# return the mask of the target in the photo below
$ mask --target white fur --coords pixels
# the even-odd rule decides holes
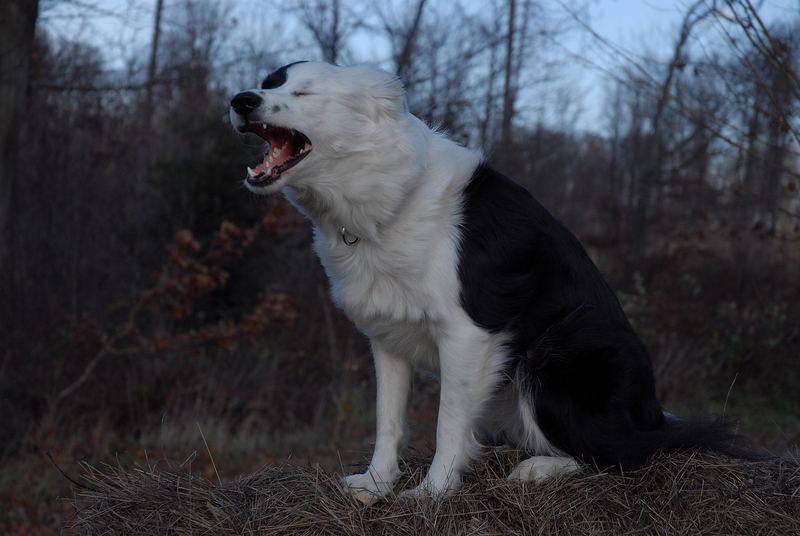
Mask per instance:
[[[359,500],[368,504],[389,493],[399,476],[398,453],[403,431],[413,363],[422,362],[439,367],[441,375],[441,394],[435,453],[430,469],[422,484],[404,495],[442,495],[460,487],[462,473],[480,450],[475,435],[482,414],[500,382],[505,356],[502,335],[493,335],[475,325],[460,305],[457,267],[461,216],[461,193],[482,158],[480,154],[460,146],[432,130],[406,110],[401,84],[393,75],[367,67],[345,68],[316,63],[300,63],[289,68],[286,84],[270,90],[252,90],[264,98],[259,120],[303,132],[312,142],[313,152],[273,184],[262,188],[247,186],[259,194],[280,191],[314,223],[314,247],[331,282],[332,298],[371,340],[377,377],[377,434],[374,454],[366,473],[344,477],[343,484]],[[525,439],[521,442],[553,455],[532,415],[523,413],[514,420]],[[353,246],[344,244],[339,233],[342,226],[361,240]],[[242,119],[232,112],[233,125],[240,125]],[[293,96],[298,89],[310,95]]]

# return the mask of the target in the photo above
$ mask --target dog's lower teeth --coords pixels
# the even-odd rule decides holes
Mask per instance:
[[[274,183],[281,177],[282,173],[292,168],[311,151],[311,143],[306,137],[295,130],[257,122],[252,122],[239,129],[243,132],[252,132],[265,141],[265,151],[262,157],[262,161],[258,163],[255,169],[247,167],[247,175],[248,183],[260,187],[265,187]]]

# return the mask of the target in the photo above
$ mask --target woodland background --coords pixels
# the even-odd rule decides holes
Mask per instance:
[[[760,3],[748,0],[686,0],[670,48],[622,48],[591,27],[592,1],[492,0],[479,4],[435,0],[250,2],[245,18],[235,2],[168,1],[6,0],[0,8],[0,434],[0,533],[54,533],[69,516],[68,485],[47,455],[69,474],[80,461],[123,463],[175,459],[213,475],[210,453],[223,478],[290,456],[335,467],[361,461],[372,439],[374,388],[367,342],[329,302],[326,279],[310,247],[310,226],[279,198],[255,198],[240,186],[246,164],[258,158],[258,142],[234,135],[227,121],[227,102],[237,89],[253,87],[272,69],[301,57],[351,64],[363,60],[365,43],[379,40],[388,52],[380,64],[403,78],[412,111],[466,144],[484,149],[493,163],[522,182],[577,235],[608,278],[652,352],[660,399],[675,413],[710,412],[739,415],[744,432],[775,451],[784,451],[800,440],[800,160],[800,7],[767,20]],[[147,11],[152,28],[135,42],[108,44],[53,34],[53,24],[117,16],[134,9]],[[413,444],[432,445],[437,393],[436,381],[420,371],[411,414]],[[587,128],[580,88],[563,71],[570,64],[603,77],[602,119]],[[576,36],[609,59],[603,65],[566,49],[563,40]]]

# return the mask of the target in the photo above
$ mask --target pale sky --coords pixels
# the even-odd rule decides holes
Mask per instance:
[[[106,0],[102,2],[87,1],[75,4],[50,0],[42,0],[41,26],[54,35],[97,44],[104,51],[114,67],[120,68],[124,66],[121,58],[130,57],[130,45],[138,46],[145,55],[152,35],[153,16],[156,0]],[[628,50],[638,52],[663,50],[666,54],[673,41],[677,26],[690,0],[590,0],[588,21],[599,34]],[[578,125],[586,128],[600,121],[607,85],[602,75],[588,65],[581,65],[571,54],[587,57],[596,64],[608,67],[610,58],[603,57],[598,48],[576,34],[559,43],[563,51],[565,64],[569,66],[568,79],[583,97],[583,110]],[[274,46],[274,42],[270,42],[269,28],[275,18],[281,16],[275,2],[261,0],[230,0],[221,4],[231,6],[235,17],[247,18],[247,23],[264,29],[259,39]],[[762,0],[762,14],[768,22],[790,17],[800,12],[800,0]],[[386,47],[373,41],[360,46],[356,41],[354,53],[360,61],[377,61],[385,54]],[[164,0],[165,7],[162,18],[165,25],[176,24],[171,18],[171,13],[186,0]],[[97,6],[90,18],[76,16],[86,11],[85,6],[91,4]],[[287,21],[284,33],[292,34],[291,23]],[[258,20],[261,12],[264,21]]]

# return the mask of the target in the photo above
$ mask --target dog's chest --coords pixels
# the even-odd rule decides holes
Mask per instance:
[[[388,236],[379,243],[362,240],[351,246],[315,230],[315,248],[330,280],[332,298],[358,326],[370,336],[394,341],[391,345],[400,345],[406,340],[431,338],[431,327],[451,308],[457,306],[458,287],[456,262],[453,257],[454,247],[440,236],[431,235],[423,239],[410,236]]]
[[[428,289],[424,288],[427,264],[424,259],[413,259],[396,244],[372,244],[362,240],[352,246],[341,242],[332,244],[327,240],[317,240],[315,245],[322,263],[330,279],[332,296],[335,302],[359,324],[369,318],[374,318],[417,321],[421,319],[431,304],[432,296]]]

